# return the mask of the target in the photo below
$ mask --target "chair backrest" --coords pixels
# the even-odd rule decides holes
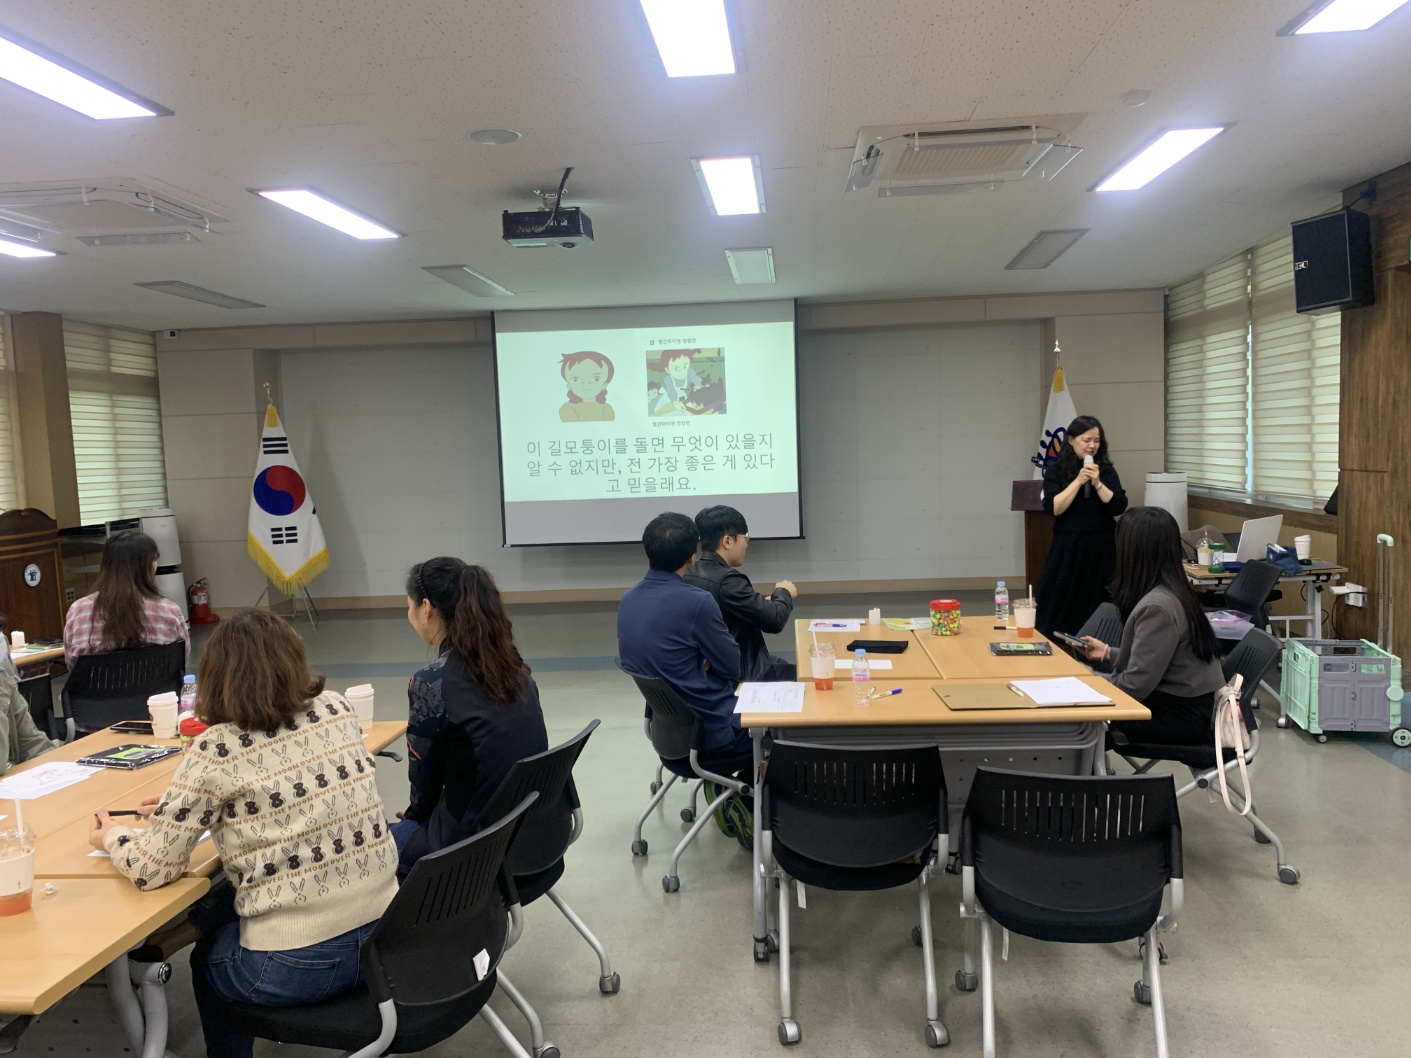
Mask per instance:
[[[1091,636],[1115,648],[1120,645],[1123,625],[1119,610],[1114,603],[1106,602],[1099,605],[1084,623],[1076,634],[1079,638]]]
[[[764,779],[764,813],[773,841],[803,856],[836,867],[866,868],[895,863],[931,846],[946,825],[946,789],[939,747],[933,744],[856,747],[822,746],[775,740],[769,756]]]
[[[124,720],[142,720],[148,718],[147,699],[153,694],[180,690],[184,673],[186,648],[184,642],[178,641],[170,644],[81,656],[76,660],[62,693],[63,713],[82,729],[96,730]]]
[[[1243,677],[1240,705],[1246,729],[1252,732],[1257,727],[1251,703],[1259,686],[1282,652],[1282,645],[1278,639],[1266,631],[1255,628],[1247,632],[1222,663],[1223,673],[1227,681],[1239,672]]]
[[[1252,622],[1258,630],[1267,626],[1268,618],[1266,607],[1269,597],[1283,572],[1278,567],[1266,561],[1257,559],[1244,562],[1225,593],[1225,603],[1228,608],[1251,614]]]
[[[1079,777],[999,770],[983,767],[976,770],[962,819],[961,864],[973,866],[989,842],[1039,855],[1080,858],[1111,857],[1118,864],[1114,886],[1150,890],[1181,874],[1180,825],[1174,781],[1170,774],[1105,777]]]
[[[52,679],[48,672],[18,680],[17,684],[19,691],[28,704],[31,717],[36,726],[46,737],[53,738],[54,722]]]
[[[576,736],[559,746],[516,762],[479,814],[478,819],[499,820],[531,793],[538,795],[533,807],[525,817],[508,855],[508,867],[517,878],[545,871],[562,858],[569,844],[573,828],[572,813],[580,806],[572,778],[572,770],[586,743],[601,721],[595,719]]]
[[[485,979],[475,968],[475,956],[484,951],[493,971],[503,954],[509,926],[507,908],[519,901],[506,866],[506,856],[524,818],[538,795],[531,794],[502,819],[473,836],[418,859],[362,948],[361,959],[369,990],[378,1002],[391,998],[403,1006],[425,1006],[449,1002],[473,990]]]
[[[661,759],[678,760],[688,757],[692,748],[698,744],[700,723],[696,714],[665,681],[658,678],[640,675],[623,668],[619,662],[619,667],[633,679],[644,699],[648,710],[648,735],[655,751]]]

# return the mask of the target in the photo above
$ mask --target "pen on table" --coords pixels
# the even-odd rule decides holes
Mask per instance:
[[[895,688],[895,689],[884,691],[877,691],[872,694],[871,697],[878,698],[902,694],[902,688]]]
[[[110,817],[129,816],[142,817],[147,813],[137,810],[110,809],[105,812]]]

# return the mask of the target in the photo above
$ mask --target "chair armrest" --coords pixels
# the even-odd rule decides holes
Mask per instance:
[[[572,845],[580,837],[583,831],[583,812],[581,808],[575,806],[572,811],[571,817],[572,825],[571,831],[567,844]]]
[[[749,796],[753,793],[751,786],[732,776],[722,775],[705,770],[699,765],[698,750],[694,744],[689,756],[692,771],[700,778],[707,779],[732,790],[739,796]]]
[[[973,865],[964,865],[961,870],[962,884],[962,892],[961,911],[962,917],[977,917],[982,912],[978,905],[975,890],[975,871]]]
[[[64,745],[71,743],[76,739],[76,728],[75,721],[72,716],[64,717],[65,723],[65,735],[62,741]]]
[[[1177,928],[1180,916],[1183,912],[1184,900],[1184,879],[1174,876],[1170,881],[1170,888],[1171,894],[1169,911],[1158,918],[1157,928],[1162,931],[1171,932]]]
[[[510,919],[510,927],[503,950],[508,951],[522,936],[524,920],[521,905],[516,901],[508,906],[508,912]]]
[[[377,752],[374,756],[378,757],[387,758],[399,763],[403,762],[403,757],[397,753],[388,749],[384,749]]]

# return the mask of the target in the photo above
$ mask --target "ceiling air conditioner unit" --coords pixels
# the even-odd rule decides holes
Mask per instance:
[[[954,123],[924,126],[864,126],[860,131],[845,191],[874,189],[879,198],[951,193],[996,188],[1008,181],[1024,179],[1051,179],[1082,150],[1071,143],[1071,132],[1082,119],[1078,114],[1053,118],[977,123]]]

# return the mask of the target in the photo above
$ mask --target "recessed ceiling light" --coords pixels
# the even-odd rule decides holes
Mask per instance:
[[[0,30],[0,77],[17,85],[94,119],[169,116],[173,112],[133,92],[38,44],[7,30]]]
[[[1279,35],[1295,35],[1366,30],[1374,26],[1408,2],[1408,0],[1320,0],[1279,31]]]
[[[736,64],[723,0],[640,0],[667,77],[681,77],[732,74],[736,72]]]
[[[1095,187],[1095,191],[1123,191],[1139,189],[1229,127],[1228,125],[1169,130]]]
[[[318,192],[306,189],[271,190],[250,189],[252,193],[277,203],[360,240],[380,240],[402,238],[401,234],[388,228],[367,216],[335,202]]]
[[[467,266],[461,265],[423,267],[423,270],[441,280],[474,295],[482,297],[499,296],[514,296],[513,292]]]
[[[1041,230],[1028,245],[1005,266],[1005,270],[1029,270],[1046,268],[1071,247],[1091,229]]]
[[[739,285],[764,284],[773,284],[776,280],[772,247],[743,249],[728,249],[724,250],[734,281]]]
[[[1151,93],[1149,90],[1139,89],[1134,89],[1126,92],[1120,97],[1120,101],[1125,105],[1129,107],[1136,108],[1142,106],[1149,100]]]
[[[691,159],[712,214],[722,216],[765,213],[760,163],[757,156]]]
[[[494,128],[485,128],[472,131],[467,135],[471,141],[486,145],[502,145],[515,142],[521,138],[521,133],[510,129]]]
[[[135,283],[134,286],[177,296],[227,309],[265,308],[264,305],[179,281],[169,280]]]
[[[47,250],[32,244],[0,238],[0,254],[18,258],[44,258],[57,256],[56,252]]]

